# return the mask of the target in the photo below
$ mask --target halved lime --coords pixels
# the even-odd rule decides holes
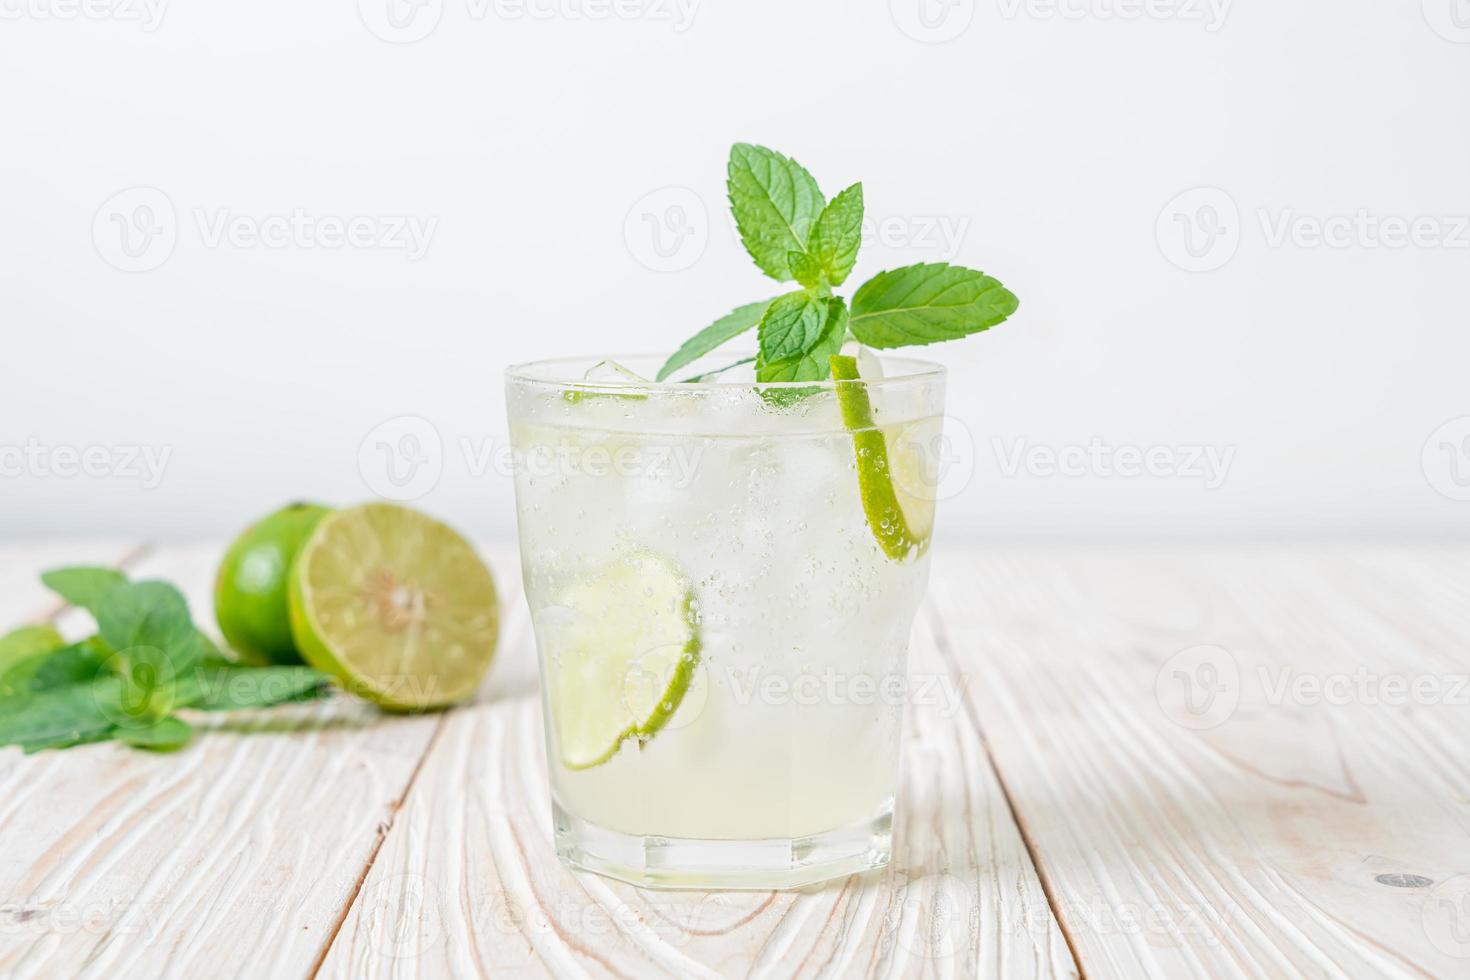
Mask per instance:
[[[494,654],[498,635],[498,604],[492,576],[468,542],[447,526],[405,507],[375,502],[338,511],[321,520],[298,555],[290,579],[289,604],[292,634],[309,664],[336,677],[350,691],[388,709],[415,710],[447,705],[473,696]]]
[[[695,674],[701,648],[694,593],[686,577],[662,557],[644,553],[611,563],[564,590],[538,618],[543,655],[547,660],[549,702],[561,760],[570,769],[585,769],[608,761],[628,737],[646,740],[663,728],[681,704]]]
[[[836,354],[831,359],[832,377],[837,381],[836,392],[844,424],[852,432],[861,499],[867,520],[876,540],[886,555],[898,562],[918,554],[928,547],[933,524],[934,501],[911,491],[913,487],[922,486],[922,481],[899,480],[899,488],[895,487],[895,473],[885,432],[876,427],[867,386],[861,382],[856,359]],[[915,465],[912,459],[903,459],[900,453],[899,466]]]

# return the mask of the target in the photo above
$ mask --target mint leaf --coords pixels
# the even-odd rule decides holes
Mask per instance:
[[[757,363],[757,374],[760,381],[760,367],[798,354],[814,345],[825,324],[827,311],[824,303],[803,290],[783,295],[772,302],[760,324],[758,333],[760,356]]]
[[[656,375],[656,381],[663,381],[675,371],[714,350],[728,341],[758,325],[771,301],[766,300],[739,307],[702,330],[683,344],[668,360]]]
[[[74,684],[90,682],[105,673],[112,653],[94,639],[29,656],[0,671],[0,700]]]
[[[830,375],[831,357],[839,352],[845,339],[847,327],[847,312],[844,302],[838,297],[812,302],[822,319],[819,329],[797,349],[791,350],[777,358],[766,359],[764,353],[757,365],[757,377],[760,382],[823,381]],[[794,334],[794,329],[787,336]]]
[[[112,589],[125,583],[127,579],[122,573],[114,569],[100,566],[69,566],[44,572],[41,576],[42,583],[70,604],[87,610],[95,615],[102,598]]]
[[[149,725],[135,728],[120,729],[117,734],[118,739],[130,745],[155,751],[173,751],[183,746],[192,738],[193,730],[189,724],[176,717],[171,716],[161,718]]]
[[[111,731],[122,708],[122,682],[116,677],[106,677],[95,682],[69,685],[29,695],[0,700],[0,745],[19,744],[31,751],[55,743],[76,744],[81,741],[93,741]]]
[[[312,668],[301,666],[249,667],[240,665],[211,663],[198,668],[178,684],[176,707],[191,707],[206,711],[220,711],[267,707],[278,704],[308,699],[319,694],[329,678]]]
[[[790,252],[787,257],[793,278],[801,285],[809,289],[815,289],[823,281],[823,270],[816,258],[806,252]]]
[[[841,192],[828,203],[813,227],[806,251],[819,265],[829,283],[834,286],[841,285],[850,273],[855,263],[861,244],[861,229],[864,212],[863,190],[861,183],[856,183]]]
[[[105,596],[95,613],[102,640],[126,658],[134,648],[157,650],[176,677],[212,652],[213,645],[194,628],[184,597],[174,586],[159,580],[119,585]]]
[[[65,641],[55,629],[47,624],[37,626],[25,626],[14,630],[0,638],[0,678],[12,666],[35,655],[48,652],[66,646]]]
[[[800,164],[767,148],[743,143],[732,146],[728,164],[727,190],[730,203],[743,244],[759,268],[779,282],[793,279],[788,256],[793,252],[804,252],[813,225],[823,209],[824,201],[816,181]]]
[[[1005,320],[1018,307],[1018,299],[997,281],[981,272],[944,263],[918,264],[878,274],[859,288],[854,296],[849,327],[856,339],[872,348],[887,348],[927,344],[954,339],[985,330]]]

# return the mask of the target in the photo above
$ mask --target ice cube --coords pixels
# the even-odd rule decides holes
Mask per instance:
[[[591,382],[649,384],[651,380],[641,376],[613,360],[608,359],[600,362],[587,370],[583,380]]]
[[[855,358],[858,365],[859,376],[865,380],[877,380],[885,377],[881,362],[873,352],[856,340],[849,340],[843,346],[841,351],[842,355]]]

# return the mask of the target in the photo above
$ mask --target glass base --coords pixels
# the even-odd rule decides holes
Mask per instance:
[[[553,801],[556,851],[561,859],[573,868],[593,872],[642,887],[660,889],[719,889],[764,890],[791,889],[886,866],[891,858],[892,801],[872,820],[807,837],[747,840],[709,840],[632,835],[604,828],[569,814]]]

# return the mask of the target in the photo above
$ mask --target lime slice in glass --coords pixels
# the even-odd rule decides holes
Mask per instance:
[[[561,760],[570,769],[585,769],[608,761],[626,739],[648,740],[663,728],[678,709],[694,678],[701,650],[694,595],[688,580],[666,560],[644,552],[612,563],[565,589],[538,619],[542,652],[548,663],[548,695]]]
[[[915,490],[925,484],[918,474],[905,473],[901,468],[922,465],[912,454],[899,454],[891,460],[887,436],[882,429],[876,427],[867,386],[861,382],[856,361],[853,357],[836,355],[831,358],[832,376],[837,382],[836,392],[844,424],[852,433],[862,506],[875,539],[888,557],[900,562],[923,552],[928,547],[934,519],[934,500]]]
[[[336,677],[347,690],[391,710],[418,710],[455,703],[473,695],[495,652],[498,635],[498,602],[492,577],[471,546],[447,525],[403,507],[377,502],[341,510],[322,519],[298,554],[290,578],[289,607],[293,636],[309,664]]]

